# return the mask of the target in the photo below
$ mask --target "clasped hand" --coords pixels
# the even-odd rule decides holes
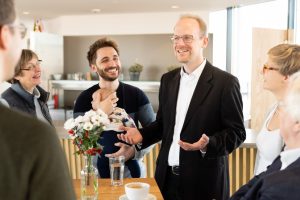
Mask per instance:
[[[117,152],[110,154],[105,154],[106,157],[114,157],[121,156],[121,155],[125,157],[125,161],[126,161],[134,157],[135,155],[135,150],[134,146],[129,145],[119,142],[114,144],[114,145],[120,147],[120,148]]]
[[[93,96],[93,101],[91,103],[94,110],[100,109],[108,115],[112,113],[114,108],[117,106],[117,101],[119,100],[116,95],[116,92],[113,93],[108,96],[108,97],[101,101],[101,97],[100,93],[94,93]]]
[[[135,128],[122,126],[120,127],[119,128],[119,129],[124,131],[127,134],[119,134],[117,135],[118,139],[119,139],[126,142],[126,143],[133,144],[137,144],[141,142],[142,142],[143,138],[141,134],[140,133],[137,128]]]
[[[126,142],[126,143],[133,144],[137,144],[141,142],[142,142],[143,138],[137,128],[133,128],[121,126],[120,129],[125,131],[127,133],[125,134],[118,134],[118,139],[119,139]],[[201,138],[196,142],[194,143],[190,143],[179,140],[178,144],[179,144],[181,148],[187,151],[193,151],[200,150],[204,152],[206,152],[207,146],[209,142],[209,138],[206,134],[202,134]]]
[[[129,144],[137,144],[141,142],[142,141],[142,137],[140,133],[137,128],[126,127],[124,126],[120,126],[119,129],[124,131],[127,133],[125,134],[117,134],[118,139],[124,141]],[[120,147],[119,151],[116,152],[112,154],[107,154],[106,157],[113,157],[122,155],[125,156],[125,160],[127,160],[135,156],[135,150],[134,146],[132,146],[119,142],[120,143],[116,143],[115,145]]]

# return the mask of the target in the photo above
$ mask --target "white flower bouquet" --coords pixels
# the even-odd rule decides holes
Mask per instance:
[[[92,110],[85,113],[84,116],[79,116],[75,119],[73,118],[69,119],[65,122],[64,127],[69,133],[71,138],[74,139],[73,143],[77,146],[79,150],[75,152],[78,154],[91,155],[101,154],[103,147],[97,142],[100,138],[101,134],[106,128],[106,126],[110,124],[110,121],[107,115],[100,109],[96,111]]]

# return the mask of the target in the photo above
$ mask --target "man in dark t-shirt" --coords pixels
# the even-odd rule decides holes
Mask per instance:
[[[105,38],[101,38],[92,44],[87,54],[87,58],[92,71],[98,74],[99,78],[99,83],[89,88],[81,93],[76,100],[74,111],[74,118],[92,109],[102,109],[105,113],[110,113],[112,109],[117,106],[124,109],[134,121],[136,125],[141,124],[142,126],[146,126],[153,122],[155,117],[153,109],[145,93],[138,88],[121,82],[118,79],[121,69],[121,63],[119,59],[119,50],[117,44],[112,40]],[[141,169],[141,177],[145,177],[146,173],[144,167],[141,162],[144,154],[150,151],[151,147],[141,151],[136,151],[135,147],[126,145],[122,143],[116,143],[121,149],[117,152],[108,156],[115,156],[121,154],[125,155],[125,160],[132,159],[136,159],[139,161]],[[93,100],[93,93],[99,89],[103,88],[115,91],[115,94],[110,96],[101,102],[100,97]],[[130,174],[125,166],[125,177],[130,177]]]

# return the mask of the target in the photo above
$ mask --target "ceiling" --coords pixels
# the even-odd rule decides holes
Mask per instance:
[[[248,5],[267,1],[271,0],[15,0],[18,14],[21,18],[37,18],[48,19],[66,15],[80,15],[93,14],[92,9],[100,9],[101,11],[96,14],[121,13],[130,13],[153,12],[184,12],[197,10],[214,11],[224,9],[228,7]],[[23,14],[24,11],[31,13],[27,15]],[[170,8],[175,5],[180,7],[178,8]]]

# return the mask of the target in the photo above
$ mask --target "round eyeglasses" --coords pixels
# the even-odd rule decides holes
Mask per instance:
[[[21,68],[21,70],[30,71],[34,71],[38,68],[36,67],[40,67],[42,60],[39,60],[35,63],[28,63],[26,66],[26,68]]]

